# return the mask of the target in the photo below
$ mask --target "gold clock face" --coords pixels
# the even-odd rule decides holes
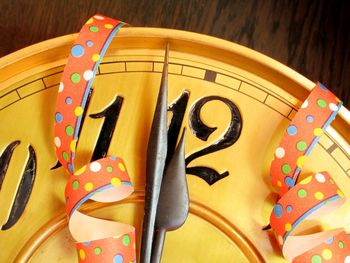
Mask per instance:
[[[261,228],[267,224],[275,200],[267,180],[273,152],[285,129],[312,85],[309,81],[282,65],[258,53],[225,41],[192,33],[159,29],[126,28],[113,41],[99,68],[90,97],[77,148],[76,167],[86,164],[105,150],[109,155],[123,156],[136,192],[125,200],[111,204],[87,203],[83,209],[89,214],[135,225],[139,248],[143,213],[146,149],[160,81],[165,43],[170,42],[169,81],[169,124],[174,134],[172,141],[177,141],[176,130],[185,126],[189,128],[185,146],[190,199],[190,214],[184,226],[167,234],[162,262],[284,262],[276,243],[270,234]],[[0,221],[2,228],[0,232],[0,261],[69,262],[76,260],[75,246],[68,230],[65,212],[64,189],[67,177],[63,168],[55,166],[57,162],[54,149],[53,128],[56,97],[65,60],[76,36],[66,36],[30,47],[0,60],[0,156],[1,160]],[[344,109],[341,115],[322,137],[305,165],[304,173],[328,170],[347,197],[350,196],[350,179],[349,136],[346,132],[350,125]],[[350,223],[350,205],[348,201],[344,206],[323,220],[322,227],[341,227]],[[240,124],[239,132],[233,133],[229,127]],[[106,143],[99,148],[99,139]],[[111,138],[102,137],[109,133],[113,134]]]

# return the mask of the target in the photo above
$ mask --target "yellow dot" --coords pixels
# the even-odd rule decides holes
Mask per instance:
[[[115,186],[120,186],[121,184],[121,182],[119,178],[113,177],[111,180],[111,184]]]
[[[315,136],[319,136],[323,135],[323,130],[320,128],[315,128],[314,130],[314,134]]]
[[[92,61],[95,62],[96,62],[100,59],[100,55],[98,54],[94,54],[92,57]]]
[[[86,165],[84,166],[75,172],[74,175],[78,176],[79,175],[80,175],[85,172],[86,168]]]
[[[75,152],[76,148],[77,140],[72,140],[70,144],[70,148],[72,152]]]
[[[86,257],[85,251],[82,249],[79,250],[79,255],[80,259],[84,260]]]
[[[87,24],[92,24],[94,20],[92,19],[94,18],[90,18],[86,23]]]
[[[114,28],[113,27],[113,25],[109,24],[105,24],[104,27],[108,29]]]
[[[301,181],[300,182],[301,185],[305,185],[310,183],[312,179],[312,176],[309,176],[307,177]]]
[[[121,171],[125,172],[125,167],[123,163],[118,163],[118,166]]]
[[[278,179],[277,184],[277,186],[280,187],[282,186],[281,180],[280,182]]]
[[[299,168],[303,168],[302,167],[307,158],[307,156],[302,156],[298,158],[297,161],[297,165]]]
[[[290,231],[292,229],[292,225],[290,223],[286,223],[288,224],[285,224],[285,229],[286,231]]]
[[[332,251],[329,249],[324,249],[322,252],[322,257],[327,260],[331,259],[332,257]]]
[[[324,198],[324,194],[321,192],[316,192],[314,195],[315,199],[319,200],[323,200]]]
[[[89,183],[86,183],[84,188],[85,188],[86,191],[91,191],[93,188],[93,184],[91,182],[87,182]]]
[[[75,108],[74,112],[76,116],[81,116],[82,115],[84,110],[83,109],[81,106],[79,106]]]
[[[345,197],[344,193],[340,190],[338,188],[337,193],[341,198],[344,198]]]

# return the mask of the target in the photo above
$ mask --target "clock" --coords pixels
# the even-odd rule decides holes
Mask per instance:
[[[163,262],[285,262],[271,232],[262,230],[267,224],[277,197],[272,193],[268,179],[271,160],[285,129],[314,85],[311,81],[272,59],[247,48],[219,39],[194,33],[157,28],[123,28],[110,45],[99,67],[88,99],[76,152],[76,167],[82,166],[107,154],[122,156],[126,164],[135,192],[124,200],[111,203],[88,202],[82,206],[83,213],[130,224],[136,227],[136,249],[139,253],[142,227],[147,143],[150,132],[163,66],[164,47],[169,43],[168,114],[170,143],[174,148],[183,126],[188,128],[185,145],[187,180],[190,197],[190,213],[186,222],[181,228],[167,234],[163,255]],[[74,34],[46,41],[24,49],[0,59],[0,203],[0,245],[3,249],[0,257],[0,261],[14,262],[73,262],[76,258],[75,246],[67,227],[64,192],[67,176],[65,170],[57,162],[53,141],[56,99],[64,66],[77,35]],[[350,113],[343,107],[336,119],[321,138],[305,164],[303,174],[325,170],[329,172],[346,196],[350,196]],[[323,219],[320,229],[343,227],[350,223],[350,201]]]

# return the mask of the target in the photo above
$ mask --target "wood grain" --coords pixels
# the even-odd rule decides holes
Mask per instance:
[[[55,37],[71,33],[78,32],[82,24],[93,14],[100,13],[125,21],[135,26],[144,26],[172,28],[197,32],[214,36],[238,43],[263,53],[289,66],[312,80],[319,80],[336,93],[344,102],[346,106],[350,107],[350,48],[350,2],[345,0],[294,1],[280,0],[266,0],[262,1],[254,0],[239,1],[227,0],[210,1],[198,0],[134,0],[124,1],[120,0],[108,1],[77,0],[73,1],[63,0],[38,0],[34,1],[20,0],[1,0],[0,5],[0,57],[32,44]]]

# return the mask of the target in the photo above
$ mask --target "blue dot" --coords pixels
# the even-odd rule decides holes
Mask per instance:
[[[55,118],[56,122],[61,123],[63,119],[62,114],[58,112],[55,114]]]
[[[290,125],[287,129],[287,133],[290,135],[294,135],[297,134],[297,127],[293,125]]]
[[[83,245],[86,246],[90,245],[91,242],[89,241],[85,241],[87,242],[83,242]]]
[[[293,207],[289,205],[286,207],[286,209],[287,213],[291,213],[293,209]]]
[[[314,121],[314,120],[313,116],[309,115],[306,117],[306,120],[310,123]]]
[[[84,52],[84,50],[83,46],[79,45],[75,45],[71,50],[71,53],[73,57],[77,58],[83,56]]]
[[[110,159],[114,161],[114,160],[118,159],[114,156],[110,156]]]
[[[290,187],[293,187],[295,184],[294,180],[292,180],[294,179],[290,177],[286,177],[285,180],[286,185]]]
[[[276,217],[279,218],[282,216],[283,212],[283,208],[280,204],[276,204],[273,210]]]
[[[86,42],[86,45],[89,47],[91,47],[95,44],[93,42],[89,40],[89,41]]]
[[[334,237],[332,237],[328,238],[325,242],[327,244],[332,244],[334,240]]]
[[[123,263],[123,259],[122,255],[117,254],[119,255],[114,256],[114,263]]]
[[[68,97],[67,97],[65,101],[67,105],[68,104],[71,104],[72,102],[72,98]]]
[[[68,167],[69,171],[72,173],[74,173],[74,169],[72,164],[70,163],[69,162]]]
[[[320,83],[318,83],[319,86],[322,90],[327,91],[329,90],[325,87],[325,86]]]

